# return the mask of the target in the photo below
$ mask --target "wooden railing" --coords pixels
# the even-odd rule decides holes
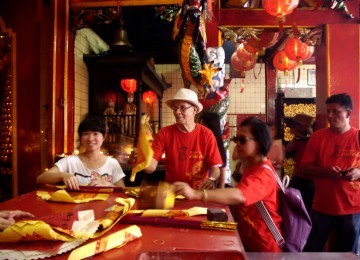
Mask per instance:
[[[122,137],[125,137],[129,139],[134,139],[136,136],[136,115],[104,115],[107,126],[107,134],[105,142],[109,144],[118,143],[121,141]],[[157,121],[149,121],[151,126],[154,134],[156,134],[158,130],[159,122]]]

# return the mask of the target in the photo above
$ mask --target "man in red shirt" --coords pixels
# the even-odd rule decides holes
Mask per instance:
[[[149,166],[144,171],[150,173],[155,171],[164,152],[165,154],[165,167],[166,171],[165,180],[171,183],[178,181],[185,182],[195,189],[210,189],[215,187],[216,182],[219,178],[220,174],[219,168],[223,163],[217,144],[215,137],[211,130],[204,126],[195,122],[195,116],[202,110],[203,106],[198,100],[197,95],[194,91],[182,87],[173,98],[165,102],[172,109],[176,122],[175,124],[164,127],[157,133],[152,144],[154,154]]]
[[[360,224],[360,161],[359,130],[351,126],[349,122],[353,107],[352,99],[347,93],[332,95],[326,100],[327,116],[330,127],[316,131],[309,140],[301,162],[301,171],[304,177],[310,178],[314,179],[315,191],[311,214],[313,226],[306,245],[304,251],[314,252],[323,251],[327,240],[331,231],[335,229],[335,240],[334,251],[341,252],[357,252]]]

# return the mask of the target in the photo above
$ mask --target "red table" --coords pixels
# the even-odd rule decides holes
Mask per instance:
[[[239,259],[243,258],[243,247],[237,231],[226,231],[199,229],[192,229],[143,225],[139,225],[143,236],[139,239],[129,243],[121,248],[112,250],[92,257],[92,259],[136,259],[139,254],[144,252],[163,251],[179,252],[202,251],[213,251],[214,257],[219,255],[224,257],[238,255]],[[95,216],[99,214],[114,204],[115,197],[128,197],[123,193],[109,193],[109,199],[105,201],[98,201],[80,204],[75,204],[48,202],[36,196],[36,192],[34,191],[2,203],[0,203],[0,210],[18,209],[30,212],[36,216],[57,214],[79,210],[92,209],[95,211]],[[229,217],[229,221],[234,221],[227,206],[211,203],[205,203],[197,201],[177,200],[175,204],[175,209],[187,209],[196,206],[213,208],[218,207],[226,209]],[[110,231],[104,234],[104,236],[129,226],[130,224],[121,223],[121,219]],[[51,258],[54,259],[67,259],[68,253]],[[202,220],[206,220],[206,216],[201,216]],[[136,209],[136,205],[133,209]]]

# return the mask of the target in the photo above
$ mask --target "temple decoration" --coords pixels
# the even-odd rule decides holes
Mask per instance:
[[[222,33],[222,38],[225,42],[229,40],[235,43],[242,43],[250,41],[251,38],[254,38],[259,41],[261,40],[258,36],[263,33],[264,29],[252,28],[248,27],[242,28],[232,29],[225,27],[219,26],[218,28]]]
[[[137,83],[136,79],[121,79],[120,84],[122,89],[126,92],[131,93],[135,92],[137,87]]]
[[[155,102],[157,98],[157,96],[155,92],[150,90],[149,91],[145,91],[142,96],[142,100],[146,103],[151,104]]]
[[[199,98],[204,98],[209,91],[207,87],[211,85],[212,78],[220,68],[215,68],[213,62],[207,65],[205,61],[206,43],[207,40],[206,35],[205,22],[210,20],[212,13],[212,0],[184,0],[181,10],[177,15],[174,22],[173,33],[173,40],[176,42],[178,50],[178,58],[181,69],[185,87],[189,88],[191,84],[197,88]]]

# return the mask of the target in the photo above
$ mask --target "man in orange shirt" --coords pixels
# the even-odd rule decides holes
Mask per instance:
[[[330,127],[316,131],[309,140],[301,162],[301,171],[304,177],[314,179],[315,191],[311,214],[313,226],[306,245],[304,251],[314,252],[323,251],[328,238],[331,231],[335,229],[335,238],[334,251],[341,252],[357,252],[360,226],[360,161],[359,130],[351,126],[349,122],[353,107],[352,99],[347,93],[332,95],[326,100],[327,116]]]

